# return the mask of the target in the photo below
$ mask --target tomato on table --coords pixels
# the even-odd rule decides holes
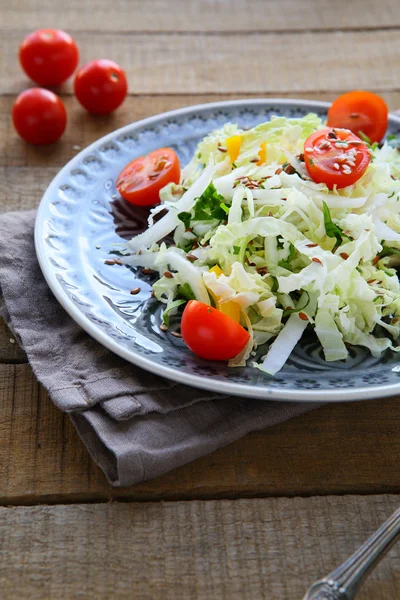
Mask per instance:
[[[214,308],[205,304],[192,299],[186,306],[182,316],[181,325],[181,330],[182,336],[189,349],[202,358],[212,360],[228,360],[235,357],[245,346],[250,338],[249,334],[241,325],[225,314]]]
[[[125,73],[121,67],[113,61],[106,59],[99,59],[88,62],[79,69],[75,77],[74,84],[74,91],[78,100],[85,109],[94,114],[104,115],[112,112],[120,106],[126,97],[128,88],[127,79]]]
[[[335,186],[339,189],[353,184],[360,179],[365,172],[370,162],[371,156],[368,146],[357,136],[347,129],[326,127],[311,134],[304,144],[304,158],[307,171],[311,178],[317,183],[325,183],[330,190]]]
[[[23,41],[19,50],[19,58],[22,68],[29,77],[38,84],[42,86],[55,86],[60,84],[67,80],[74,72],[79,62],[79,53],[77,45],[73,38],[67,33],[61,30],[55,29],[40,29],[29,34]]]
[[[372,142],[380,142],[384,136],[388,125],[388,108],[385,102],[381,97],[370,92],[360,91],[354,91],[342,95],[333,102],[328,112],[328,116],[327,125],[331,127],[348,129],[357,135],[363,134],[369,138]]]
[[[170,182],[179,183],[180,179],[180,165],[178,157],[174,150],[170,148],[161,148],[152,152],[145,156],[137,158],[131,162],[122,170],[117,179],[116,186],[119,193],[123,198],[135,205],[146,206],[154,205],[159,203],[159,190]]]
[[[36,145],[43,145],[52,143],[58,140],[65,130],[67,119],[67,115],[64,105],[59,97],[49,90],[38,88],[32,88],[24,91],[17,98],[12,109],[12,117],[14,126],[19,135],[27,142]]]

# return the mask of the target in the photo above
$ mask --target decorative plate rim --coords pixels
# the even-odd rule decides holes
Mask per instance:
[[[83,314],[63,290],[49,261],[45,247],[44,225],[47,206],[49,200],[67,172],[71,171],[80,164],[84,156],[128,132],[132,135],[132,130],[155,124],[163,120],[201,111],[219,109],[230,107],[249,107],[282,105],[328,110],[330,102],[291,98],[257,98],[222,101],[189,106],[158,114],[126,125],[100,138],[82,150],[63,167],[50,183],[43,196],[37,211],[34,233],[35,248],[39,264],[46,281],[57,300],[75,322],[92,337],[105,347],[126,360],[150,372],[190,386],[215,392],[216,380],[212,377],[205,377],[166,366],[138,354],[133,347],[130,351],[120,345]],[[342,387],[338,389],[305,389],[287,390],[269,386],[269,381],[263,386],[218,380],[218,392],[224,395],[231,395],[247,397],[252,399],[312,403],[354,401],[381,398],[400,394],[400,382],[393,384],[371,385],[367,387]],[[390,114],[390,121],[400,126],[400,117]],[[310,378],[316,375],[310,373]]]

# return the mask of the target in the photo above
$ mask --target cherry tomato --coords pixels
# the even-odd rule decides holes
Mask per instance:
[[[144,206],[157,204],[160,202],[159,197],[159,193],[160,189],[170,182],[179,183],[180,177],[180,166],[178,157],[172,148],[160,148],[145,156],[135,159],[126,166],[119,175],[117,179],[116,186],[118,191],[122,197],[133,204]]]
[[[32,88],[24,91],[17,98],[12,109],[12,117],[14,126],[19,135],[27,142],[36,145],[43,145],[52,143],[58,140],[65,130],[67,119],[66,111],[63,103],[59,97],[49,90],[38,88]]]
[[[99,59],[87,63],[80,68],[75,76],[74,87],[75,95],[82,106],[92,113],[101,115],[108,114],[112,112],[119,107],[126,97],[128,87],[125,72],[113,61],[106,59]]]
[[[22,68],[29,77],[38,84],[42,86],[55,86],[60,84],[67,80],[74,72],[79,62],[79,53],[77,45],[71,36],[62,30],[52,29],[43,29],[32,32],[24,39],[19,50],[19,57]]]
[[[250,337],[248,332],[240,325],[228,316],[218,310],[198,301],[190,300],[186,306],[182,316],[181,325],[181,331],[183,339],[187,345],[194,353],[203,358],[211,360],[228,360],[234,357],[244,348]]]
[[[341,95],[333,102],[328,112],[327,126],[348,129],[357,135],[361,132],[369,138],[373,142],[380,142],[385,134],[388,124],[388,108],[384,100],[380,97],[370,92],[360,91],[355,91]]]
[[[311,178],[318,183],[325,183],[330,190],[336,185],[339,189],[353,184],[360,179],[368,167],[371,157],[367,145],[358,137],[346,129],[331,128],[327,127],[316,131],[307,139],[304,145],[304,158],[307,170]]]

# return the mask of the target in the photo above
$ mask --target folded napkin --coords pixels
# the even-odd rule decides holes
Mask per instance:
[[[24,350],[37,377],[59,409],[69,414],[83,442],[112,485],[125,486],[153,478],[232,442],[249,432],[270,426],[311,409],[314,405],[295,403],[279,403],[230,397],[193,388],[169,381],[136,367],[110,352],[89,336],[75,323],[58,303],[45,282],[35,255],[33,234],[35,211],[3,214],[0,218],[0,289],[2,296],[0,313],[9,325]]]

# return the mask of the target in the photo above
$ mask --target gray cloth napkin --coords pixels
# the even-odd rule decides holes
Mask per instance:
[[[81,438],[95,461],[102,469],[112,485],[125,486],[153,478],[232,442],[249,432],[279,423],[312,408],[310,404],[265,402],[219,395],[178,384],[150,374],[114,355],[86,334],[68,315],[53,296],[44,279],[35,255],[33,236],[35,211],[3,214],[0,218],[0,282],[2,297],[0,311],[24,349],[35,374],[57,406],[69,414]]]

